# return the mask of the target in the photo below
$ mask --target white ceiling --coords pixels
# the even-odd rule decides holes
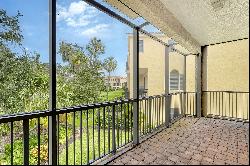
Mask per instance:
[[[249,0],[105,0],[132,18],[136,18],[136,15],[132,15],[130,11],[126,11],[128,10],[127,6],[137,12],[141,16],[163,32],[169,37],[173,39],[187,49],[192,53],[200,52],[201,46],[223,42],[245,38],[248,38],[249,34]],[[123,2],[126,6],[122,4]]]
[[[160,0],[165,6],[191,35],[195,39],[202,45],[206,45],[239,39],[244,38],[248,38],[249,34],[249,0]]]

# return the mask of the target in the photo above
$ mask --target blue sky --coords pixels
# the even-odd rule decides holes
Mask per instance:
[[[88,5],[82,1],[76,0],[57,0],[57,42],[64,40],[65,41],[82,45],[86,45],[92,37],[97,37],[102,40],[106,47],[106,53],[101,57],[104,58],[110,56],[114,56],[118,62],[118,68],[112,75],[125,75],[125,67],[128,51],[127,33],[131,33],[132,29],[126,25]],[[0,0],[0,4],[1,8],[6,10],[8,15],[15,15],[19,9],[23,16],[20,20],[20,25],[24,37],[23,44],[27,51],[33,52],[35,51],[41,54],[41,62],[49,62],[48,51],[48,38],[49,34],[48,29],[48,0]],[[144,22],[143,18],[132,21],[139,24]],[[57,57],[57,63],[62,63],[60,56]]]

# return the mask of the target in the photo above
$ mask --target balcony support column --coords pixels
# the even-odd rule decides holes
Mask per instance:
[[[49,110],[53,112],[53,114],[56,110],[56,0],[49,0],[49,73],[50,77],[49,84],[50,89],[48,90],[50,91],[49,95]],[[49,117],[48,136],[48,145],[49,161],[49,165],[56,165],[57,163],[57,140],[56,123],[57,125],[56,119],[56,115],[53,115]]]
[[[187,56],[184,56],[184,70],[183,85],[183,90],[184,94],[180,97],[183,99],[182,102],[182,115],[184,115],[185,117],[186,113],[186,95],[187,89],[186,88],[187,80],[186,82],[187,78],[187,74],[186,70],[187,62]]]
[[[201,49],[201,54],[202,52],[201,57],[201,116],[203,116],[203,117],[207,115],[207,97],[206,93],[202,93],[203,91],[207,91],[207,56],[208,54],[207,50],[207,46],[202,46]]]
[[[195,76],[196,84],[195,82],[196,96],[196,115],[198,118],[201,117],[201,92],[202,94],[201,90],[201,86],[202,84],[201,81],[202,83],[201,76],[201,54],[197,54],[195,58]]]
[[[133,67],[132,71],[133,75],[133,99],[136,99],[136,102],[133,102],[133,143],[134,145],[138,145],[139,143],[139,27],[135,27],[133,31]]]
[[[171,97],[172,96],[168,95],[170,91],[169,80],[169,56],[170,48],[167,46],[165,46],[165,54],[164,58],[165,56],[164,62],[165,60],[165,67],[164,65],[165,71],[165,96],[166,94],[165,101],[165,126],[168,127],[169,127],[170,121],[171,104]]]

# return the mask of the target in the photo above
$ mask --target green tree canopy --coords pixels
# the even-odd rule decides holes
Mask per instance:
[[[104,65],[103,63],[104,71],[105,69],[107,73],[108,71],[108,78],[107,93],[107,101],[108,99],[108,95],[110,84],[110,78],[111,72],[115,71],[115,70],[117,67],[117,62],[114,57],[109,57],[104,60]]]
[[[63,68],[65,69],[68,68],[66,76],[64,69],[64,74],[60,72],[63,76],[61,75],[66,83],[67,84],[71,85],[70,92],[70,100],[75,104],[80,104],[93,102],[97,101],[101,91],[104,89],[104,84],[102,71],[103,67],[103,63],[100,57],[105,51],[105,47],[100,39],[94,38],[85,46],[81,46],[77,44],[68,43],[64,41],[60,42],[59,49],[59,53],[66,64]]]
[[[117,66],[117,62],[114,57],[109,57],[105,59],[104,62],[104,69],[110,74],[112,72],[116,70]]]
[[[0,13],[0,95],[0,114],[4,114],[18,112],[30,111],[36,109],[46,109],[48,104],[48,74],[47,69],[45,65],[39,62],[40,55],[37,53],[29,53],[25,51],[18,54],[11,51],[9,44],[16,44],[21,47],[23,36],[20,29],[19,23],[19,19],[22,15],[18,12],[16,16],[8,16],[5,10],[0,9]],[[35,103],[34,100],[38,100]],[[43,96],[43,98],[39,97]]]
[[[5,44],[9,42],[17,44],[21,44],[23,37],[21,33],[20,27],[19,24],[19,19],[22,15],[18,12],[16,16],[12,16],[12,17],[7,15],[6,11],[2,9],[0,9],[0,31],[1,29],[0,36],[0,43],[2,46],[5,42]]]

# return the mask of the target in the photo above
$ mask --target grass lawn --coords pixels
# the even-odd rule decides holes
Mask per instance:
[[[104,154],[107,154],[109,151],[108,137],[108,133],[107,129],[105,132],[105,136],[104,137],[104,132],[105,131],[101,130],[100,135],[100,141],[98,141],[98,132],[96,129],[94,132],[94,138],[93,136],[93,132],[90,128],[89,133],[89,160],[97,159],[98,158]],[[87,164],[87,138],[86,131],[84,131],[82,138],[82,146],[81,148],[80,138],[78,138],[75,142],[75,164],[80,166],[81,162],[81,156],[82,158],[82,164]],[[59,164],[62,165],[67,165],[65,164],[73,165],[74,163],[74,145],[72,142],[68,147],[68,163],[66,163],[66,148],[63,149],[59,156]],[[120,144],[124,144],[125,142],[125,133],[123,130],[122,134],[120,130],[119,137],[120,141],[119,139]],[[110,129],[110,151],[112,151],[112,132]],[[116,139],[116,145],[118,145],[117,142],[117,136]],[[101,148],[99,150],[98,146],[99,147]],[[127,132],[126,135],[128,137]],[[82,152],[81,154],[81,150],[82,148]]]
[[[95,158],[99,158],[99,150],[101,155],[109,153],[108,144],[108,133],[109,132],[105,131],[105,141],[104,138],[104,134],[103,129],[101,129],[100,136],[100,142],[98,145],[98,133],[95,129],[93,138],[93,134],[92,127],[93,123],[93,117],[96,122],[97,117],[95,115],[94,118],[92,110],[89,110],[88,124],[89,126],[89,161],[94,159],[93,151],[95,151]],[[75,158],[76,164],[81,164],[81,155],[82,157],[82,163],[85,164],[87,163],[87,143],[86,130],[83,130],[82,145],[82,155],[81,153],[79,133],[76,137],[75,146]],[[63,115],[59,115],[60,119],[59,128],[59,142],[62,146],[62,150],[59,157],[59,164],[66,164],[66,150],[65,146],[66,132],[65,122],[66,118],[66,114],[61,114]],[[14,143],[14,164],[21,164],[23,160],[23,156],[22,152],[23,148],[23,144],[21,136],[16,136]],[[37,142],[36,129],[30,135],[30,164],[36,164],[37,160]],[[0,164],[10,164],[10,142],[6,143],[2,143],[4,151],[0,155]],[[41,163],[45,162],[47,159],[47,131],[43,130],[41,134],[41,146],[46,147],[42,150],[41,148],[41,153],[43,153],[43,157],[41,157]],[[73,134],[73,113],[67,113],[67,124],[68,128],[67,133],[69,141]],[[70,143],[68,147],[68,164],[74,164],[74,144]],[[109,101],[116,100],[114,99],[123,96],[123,88],[118,90],[109,92]],[[75,112],[75,128],[79,130],[80,124],[80,112]],[[41,118],[41,130],[48,128],[47,123],[47,118]],[[86,123],[87,121],[86,116],[83,112],[82,117],[82,125],[84,129],[87,125]],[[122,135],[121,132],[119,136],[123,141],[119,144],[125,144],[125,134],[123,131]],[[112,149],[112,132],[110,129],[110,152]],[[101,101],[106,101],[106,92],[101,93],[102,99]],[[30,126],[32,129],[36,125],[35,121],[32,125],[30,120]],[[103,112],[101,108],[100,111],[101,119],[103,116]],[[96,114],[98,110],[99,109],[95,110],[95,114]],[[93,141],[94,143],[94,149],[93,146]],[[100,147],[100,150],[97,148]]]
[[[117,89],[119,90],[110,91],[108,94],[108,101],[111,101],[117,99],[115,98],[123,97],[124,90],[122,89]],[[102,91],[100,95],[101,97],[102,102],[103,101],[107,101],[107,92],[103,91],[103,93]]]
[[[87,164],[87,159],[91,160],[96,159],[105,154],[109,153],[109,151],[112,151],[112,130],[110,130],[110,146],[108,143],[108,132],[106,128],[105,133],[103,129],[102,128],[98,137],[98,132],[95,128],[93,135],[92,124],[92,120],[93,114],[90,113],[89,118],[89,153],[89,157],[87,157],[87,149],[88,145],[87,138],[87,134],[86,129],[83,129],[82,140],[82,145],[81,147],[81,142],[79,134],[76,136],[75,147],[73,142],[72,140],[72,143],[68,145],[68,163],[66,163],[66,148],[64,147],[59,156],[59,164],[62,165],[68,164],[73,165],[74,163],[74,150],[75,148],[75,160],[75,164],[80,165],[78,164]],[[123,89],[118,90],[109,92],[108,99],[110,101],[115,100],[115,98],[122,97],[123,95]],[[125,144],[125,132],[123,131],[119,131],[119,146],[123,144]],[[107,93],[105,92],[101,92],[102,101],[107,101],[106,98]],[[79,128],[80,124],[80,121],[78,116],[76,116],[76,128]],[[86,127],[86,118],[87,117],[83,116],[83,127],[87,128]],[[117,130],[116,133],[116,146],[118,146],[117,134]],[[128,139],[128,131],[126,134],[126,138]],[[72,133],[72,129],[70,129],[70,136]],[[60,139],[60,141],[65,141],[62,139]],[[68,122],[71,122],[70,118]],[[102,110],[100,113],[102,114]],[[72,119],[72,116],[68,116],[71,117]],[[99,136],[99,141],[98,139]],[[64,145],[65,147],[65,142]],[[81,162],[82,159],[82,163]]]

